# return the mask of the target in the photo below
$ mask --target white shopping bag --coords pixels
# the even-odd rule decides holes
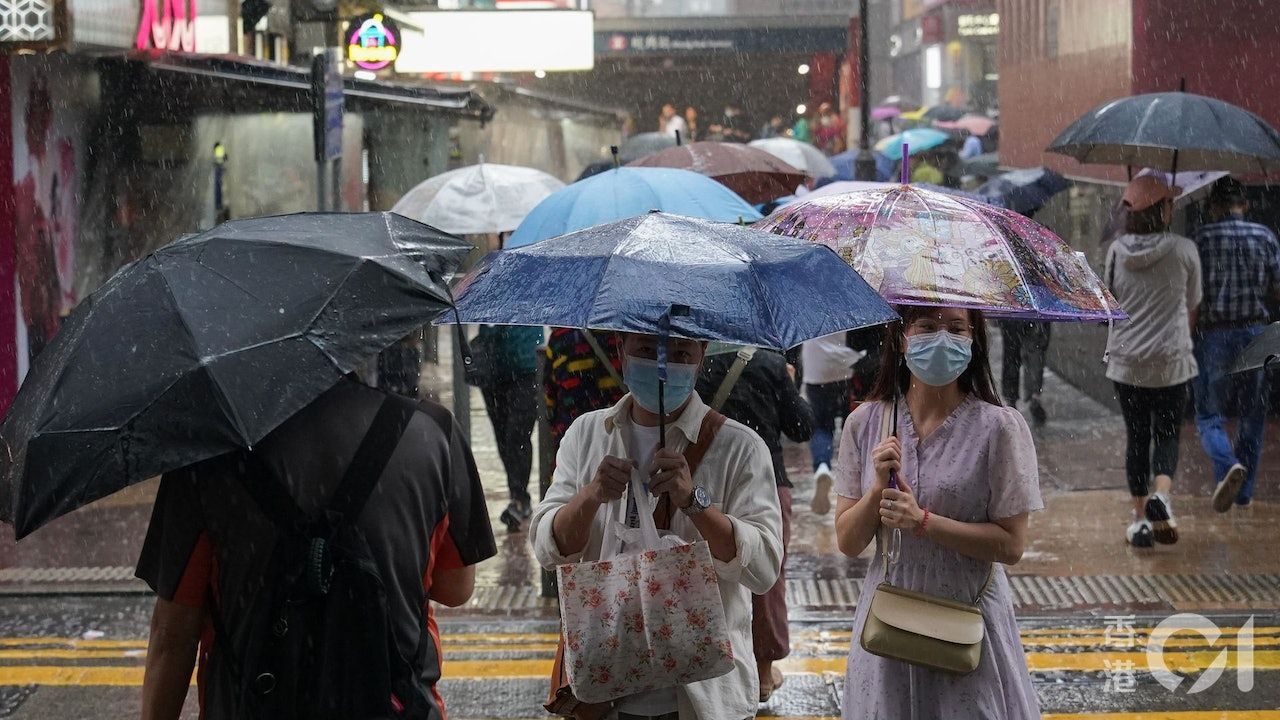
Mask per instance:
[[[600,703],[655,689],[686,684],[725,675],[733,669],[734,661],[712,556],[705,541],[672,546],[669,537],[660,538],[652,517],[653,501],[647,494],[638,493],[633,479],[640,528],[628,530],[613,508],[626,505],[625,501],[610,505],[600,561],[558,565],[559,592],[565,648],[564,664],[574,695],[583,702]],[[638,530],[642,543],[640,551],[618,555],[623,536],[630,540]]]

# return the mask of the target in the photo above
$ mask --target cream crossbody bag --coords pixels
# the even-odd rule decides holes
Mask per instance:
[[[884,577],[871,596],[870,605],[860,638],[860,645],[869,653],[940,671],[956,674],[966,674],[976,669],[980,662],[984,633],[984,618],[978,604],[993,578],[994,564],[972,605],[896,587],[888,582],[890,565],[896,563],[901,540],[900,530],[892,530],[893,558],[883,528],[876,537],[884,568]],[[881,437],[886,438],[892,433],[890,408],[886,405],[882,412]]]

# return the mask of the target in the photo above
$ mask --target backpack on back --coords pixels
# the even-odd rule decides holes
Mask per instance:
[[[244,643],[237,647],[223,626],[216,607],[213,614],[221,656],[235,688],[235,717],[280,720],[371,720],[385,718],[429,718],[434,710],[418,675],[426,618],[419,618],[420,636],[415,658],[404,658],[397,647],[388,610],[387,592],[365,537],[357,525],[358,517],[414,413],[415,405],[406,399],[387,395],[331,500],[316,517],[305,516],[286,488],[256,456],[247,452],[242,484],[276,530],[276,541],[266,568],[265,584],[251,602]]]

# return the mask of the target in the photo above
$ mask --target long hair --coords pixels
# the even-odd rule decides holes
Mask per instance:
[[[1154,204],[1140,211],[1129,211],[1125,214],[1124,229],[1126,234],[1143,235],[1165,232],[1169,226],[1165,221],[1164,214],[1167,204],[1173,201],[1165,200]]]
[[[886,326],[881,351],[881,366],[875,382],[869,394],[869,399],[893,403],[895,397],[904,397],[911,381],[911,375],[905,363],[905,326],[930,313],[933,308],[914,306],[897,306],[896,309],[902,318],[902,323],[894,323]],[[995,383],[990,367],[987,333],[984,316],[980,310],[968,310],[969,318],[972,325],[972,357],[968,366],[958,378],[959,389],[991,404],[999,406],[1003,405],[995,389]]]

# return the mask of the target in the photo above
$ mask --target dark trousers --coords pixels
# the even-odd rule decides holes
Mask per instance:
[[[1117,382],[1115,384],[1127,432],[1126,477],[1131,494],[1134,498],[1149,495],[1150,478],[1159,475],[1173,476],[1177,469],[1180,431],[1187,398],[1186,383],[1160,388],[1144,388]]]
[[[776,582],[764,595],[752,595],[752,626],[754,653],[757,662],[772,662],[786,658],[790,651],[785,572],[786,552],[791,534],[791,488],[778,486],[777,491],[782,513],[783,558],[782,569]]]
[[[1001,392],[1006,403],[1012,405],[1019,400],[1019,380],[1021,375],[1023,387],[1023,398],[1038,396],[1042,392],[1047,349],[1050,339],[1050,324],[1043,322],[1015,321],[1004,320],[999,322],[1003,344],[1003,357],[1001,373]]]
[[[536,373],[528,373],[482,388],[482,393],[486,410],[493,426],[498,452],[506,473],[511,501],[527,505],[532,504],[528,486],[532,465],[533,453],[531,434],[542,404],[542,396]]]
[[[810,448],[814,470],[823,464],[830,465],[832,461],[835,423],[838,418],[843,418],[849,413],[849,381],[838,381],[824,384],[805,384],[805,392],[814,416],[814,423],[810,440]]]

